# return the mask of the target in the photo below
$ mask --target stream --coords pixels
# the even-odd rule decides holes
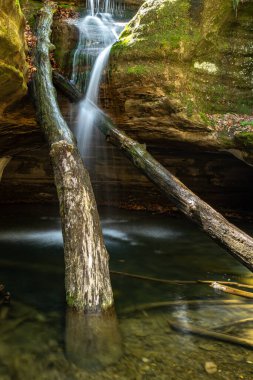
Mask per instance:
[[[123,343],[123,356],[117,363],[97,372],[87,372],[78,368],[66,360],[64,353],[64,331],[65,309],[63,248],[58,211],[51,206],[15,206],[2,207],[2,220],[0,228],[1,274],[1,281],[11,293],[11,306],[2,308],[0,315],[0,380],[35,380],[110,379],[186,379],[209,379],[211,375],[205,370],[206,363],[214,363],[217,367],[212,378],[228,380],[240,379],[251,380],[253,375],[253,351],[242,347],[172,331],[167,323],[169,319],[188,322],[211,329],[224,324],[252,316],[252,308],[249,300],[246,305],[220,305],[218,301],[223,300],[238,299],[238,297],[217,293],[207,285],[167,285],[120,276],[112,275],[112,282],[117,312]],[[110,270],[126,272],[161,278],[180,280],[229,280],[253,284],[253,278],[251,273],[183,218],[173,218],[163,215],[103,208],[100,213],[106,245],[110,255]],[[178,301],[193,300],[198,302],[193,308],[186,304],[154,309],[146,309],[141,312],[130,312],[129,308],[143,304],[162,301]],[[241,337],[252,338],[253,334],[252,323],[234,327],[229,333]],[[210,305],[204,303],[210,300],[218,303]]]

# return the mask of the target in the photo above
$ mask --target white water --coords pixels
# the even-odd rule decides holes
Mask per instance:
[[[97,108],[96,106],[98,102],[99,90],[101,79],[103,72],[108,60],[110,51],[112,45],[109,45],[101,52],[97,58],[91,74],[91,78],[88,87],[85,98],[80,104],[79,112],[78,117],[78,121],[76,135],[80,152],[84,154],[84,153],[88,153],[91,142],[94,123],[95,123],[98,116]]]
[[[117,40],[119,27],[113,20],[112,16],[107,13],[102,13],[92,16],[88,15],[77,23],[79,30],[79,43],[74,55],[73,61],[72,82],[82,91],[87,89],[90,78],[89,74],[99,54],[108,46],[113,44]]]
[[[119,33],[124,28],[124,23],[115,22],[112,15],[118,7],[116,2],[112,0],[105,0],[100,2],[99,0],[88,0],[88,12],[87,16],[80,20],[77,24],[80,34],[78,47],[74,55],[72,76],[71,80],[85,94],[83,101],[79,105],[78,119],[76,131],[76,135],[80,152],[82,156],[89,156],[92,149],[92,155],[96,154],[92,140],[98,139],[98,134],[93,130],[99,113],[97,108],[99,100],[99,94],[100,86],[110,53],[111,46],[117,41]],[[86,158],[85,163],[89,165]],[[99,143],[96,141],[97,145],[102,145]]]

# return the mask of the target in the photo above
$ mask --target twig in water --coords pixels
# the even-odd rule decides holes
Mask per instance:
[[[222,291],[222,292],[234,295],[241,296],[241,297],[253,299],[253,293],[237,289],[224,285],[218,282],[212,282],[210,286],[214,288],[216,290]]]
[[[253,308],[253,305],[246,302],[241,301],[237,300],[221,300],[217,299],[219,300],[184,300],[168,301],[156,302],[138,305],[129,307],[129,308],[124,309],[122,313],[129,313],[140,312],[144,310],[148,310],[157,308],[168,307],[174,307],[179,306],[186,305],[190,307],[201,307],[213,305],[222,305],[227,306],[225,305],[233,306],[246,307]]]
[[[253,323],[253,318],[245,318],[240,320],[229,322],[231,323],[225,323],[227,324],[220,325],[214,328],[216,330],[226,330],[226,332],[230,331],[234,326],[236,326],[244,324]]]
[[[183,285],[194,284],[212,284],[215,282],[211,280],[174,280],[160,279],[158,278],[141,275],[133,274],[125,272],[115,271],[111,271],[109,272],[113,275],[125,276],[128,277],[142,280],[146,281],[150,281],[162,283],[167,284]],[[227,285],[225,284],[233,285],[238,287],[242,287],[249,288],[253,289],[253,285],[249,285],[236,282],[226,281],[218,281],[219,284],[222,284]]]
[[[197,335],[203,337],[210,338],[216,340],[230,343],[242,346],[253,349],[253,341],[251,340],[240,338],[235,336],[222,333],[215,332],[201,327],[197,327],[191,324],[175,321],[169,321],[169,324],[172,329],[178,331],[185,333]]]

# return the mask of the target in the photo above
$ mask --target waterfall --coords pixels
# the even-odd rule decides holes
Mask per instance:
[[[97,108],[96,106],[98,102],[99,90],[103,70],[106,66],[109,56],[110,50],[112,45],[109,45],[101,52],[97,58],[92,71],[91,76],[85,98],[80,104],[79,112],[78,117],[78,123],[76,135],[78,143],[79,149],[82,153],[87,153],[89,149],[91,141],[92,135],[93,126],[95,122],[98,115]]]
[[[76,131],[76,135],[80,152],[83,157],[89,155],[89,149],[95,150],[91,143],[94,134],[93,127],[97,117],[97,108],[99,97],[99,93],[100,85],[109,56],[111,47],[117,40],[119,35],[125,24],[114,20],[113,15],[120,8],[114,0],[87,0],[87,15],[78,21],[77,25],[79,29],[79,43],[74,55],[71,81],[84,93],[84,98],[79,106],[78,119]]]
[[[115,7],[115,2],[111,0],[106,0],[100,4],[100,0],[88,0],[88,9],[86,17],[82,18],[76,23],[79,30],[79,39],[78,46],[74,54],[73,61],[73,67],[71,80],[81,91],[86,90],[90,79],[90,73],[99,54],[108,46],[116,42],[118,35],[123,28],[124,24],[123,23],[115,22],[113,18],[113,14],[124,8]]]

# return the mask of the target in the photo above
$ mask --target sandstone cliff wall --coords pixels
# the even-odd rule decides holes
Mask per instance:
[[[26,80],[26,71],[27,69],[25,59],[25,48],[24,33],[25,21],[20,8],[18,0],[0,0],[0,115],[6,107],[11,104],[20,99],[27,91]]]

